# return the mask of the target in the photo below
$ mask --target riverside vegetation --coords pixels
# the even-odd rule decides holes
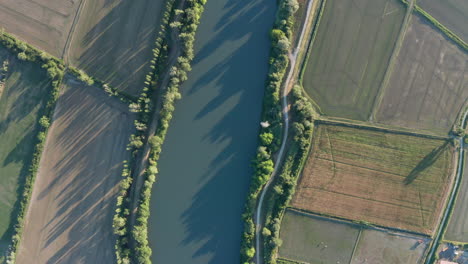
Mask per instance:
[[[153,50],[154,59],[150,61],[152,70],[146,77],[145,87],[137,103],[129,105],[133,112],[139,112],[139,118],[135,122],[135,126],[138,132],[130,138],[129,148],[133,151],[133,158],[139,150],[144,145],[143,141],[147,140],[151,147],[148,167],[144,175],[145,179],[140,195],[135,227],[131,227],[128,223],[130,202],[128,198],[129,190],[133,181],[130,166],[126,163],[122,174],[123,178],[120,185],[120,192],[117,202],[117,207],[114,219],[114,233],[118,235],[118,240],[116,246],[116,252],[118,263],[130,263],[133,258],[139,263],[151,263],[150,257],[152,252],[148,244],[148,219],[150,214],[149,207],[152,187],[156,179],[157,169],[157,164],[163,143],[167,132],[174,108],[175,101],[181,98],[179,91],[179,84],[187,79],[187,75],[191,68],[190,64],[194,57],[193,47],[195,35],[206,0],[185,0],[183,10],[174,8],[175,1],[168,1],[163,19],[162,27],[156,42],[156,46]],[[157,129],[155,135],[144,135],[154,109],[151,100],[151,94],[155,92],[156,84],[163,69],[161,68],[168,59],[168,46],[171,30],[178,30],[181,54],[177,59],[175,66],[171,67],[169,84],[162,96],[162,108],[160,109]],[[134,250],[130,247],[129,242],[130,238],[134,240],[136,244]],[[180,17],[179,21],[175,21],[175,15]],[[173,29],[167,30],[168,25]]]
[[[292,30],[294,26],[294,15],[299,6],[296,0],[281,0],[279,4],[276,21],[271,32],[272,46],[270,54],[270,68],[266,83],[266,88],[263,105],[262,120],[270,125],[261,129],[259,137],[260,141],[255,160],[253,161],[254,171],[243,215],[244,227],[241,245],[241,263],[247,264],[252,263],[255,252],[254,240],[255,236],[255,226],[253,218],[254,210],[258,196],[262,188],[268,181],[274,169],[274,164],[272,156],[280,147],[282,132],[282,116],[280,104],[280,89],[289,63],[288,54],[291,48]],[[270,227],[264,229],[262,233],[265,237],[265,243],[269,245],[268,250],[273,253],[281,243],[279,237],[279,225],[281,212],[291,197],[295,186],[295,178],[299,173],[292,168],[302,168],[298,164],[303,163],[307,155],[313,128],[313,110],[312,105],[305,97],[300,86],[295,86],[292,97],[294,120],[292,125],[294,132],[293,144],[290,148],[282,168],[282,172],[274,187],[275,197],[271,202],[275,208]],[[268,258],[273,254],[268,253]],[[272,258],[272,263],[276,261]]]

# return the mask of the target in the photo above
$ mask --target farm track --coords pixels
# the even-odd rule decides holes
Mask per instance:
[[[162,102],[161,98],[170,80],[170,70],[177,60],[180,54],[180,48],[178,41],[179,31],[174,27],[171,31],[171,45],[168,47],[173,47],[170,51],[168,57],[168,62],[166,66],[167,71],[165,73],[160,84],[154,93],[152,100],[152,102],[156,102],[154,109],[153,116],[149,128],[147,138],[148,139],[155,134],[158,126],[159,112],[162,106]],[[144,175],[151,150],[151,146],[147,140],[142,151],[136,161],[137,165],[133,173],[134,184],[132,185],[132,189],[130,195],[132,203],[129,224],[131,228],[135,225],[139,199],[144,181]],[[180,1],[179,5],[176,9],[181,9],[186,1]],[[131,247],[135,248],[134,240],[133,237],[130,241]]]
[[[81,0],[78,8],[75,15],[69,32],[66,40],[62,54],[62,59],[65,63],[66,64],[68,63],[69,53],[70,46],[73,40],[74,33],[84,6],[86,5],[86,0]]]
[[[458,137],[459,145],[460,143],[459,150],[459,157],[458,164],[457,173],[453,187],[450,196],[449,201],[446,206],[441,222],[440,222],[438,231],[432,244],[427,258],[425,264],[431,264],[432,262],[433,256],[437,248],[441,238],[442,233],[446,230],[447,222],[449,219],[449,215],[456,196],[457,190],[460,184],[460,180],[462,176],[464,168],[464,161],[463,163],[464,155],[464,148],[465,146],[464,141],[464,137]],[[466,111],[462,120],[462,127],[466,129],[466,123],[468,115],[468,111]]]
[[[260,264],[264,262],[260,252],[260,232],[262,225],[262,209],[265,196],[271,184],[278,173],[284,154],[284,150],[285,150],[289,132],[289,112],[287,98],[288,93],[292,89],[294,78],[293,80],[298,55],[307,30],[310,18],[310,13],[314,0],[310,0],[308,3],[304,25],[296,47],[293,53],[289,53],[290,67],[287,78],[284,84],[283,92],[281,100],[282,104],[282,112],[284,124],[284,131],[281,146],[276,157],[275,166],[270,178],[263,188],[257,206],[255,217],[256,235],[255,233],[256,240],[255,244],[256,252],[256,264]]]
[[[387,66],[387,68],[379,90],[378,91],[374,103],[373,107],[371,109],[371,113],[369,117],[369,122],[373,123],[380,105],[383,99],[385,93],[385,89],[389,82],[393,71],[393,67],[397,62],[398,55],[403,44],[405,37],[406,32],[409,25],[410,20],[415,3],[416,0],[409,0],[409,4],[406,7],[407,9],[404,20],[402,25],[393,51]]]

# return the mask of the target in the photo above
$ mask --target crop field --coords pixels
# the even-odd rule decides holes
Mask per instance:
[[[458,193],[455,201],[455,205],[446,230],[444,238],[450,241],[456,241],[466,243],[468,243],[468,185],[468,169],[467,167],[468,157],[465,157],[464,169]]]
[[[450,188],[454,173],[454,149],[449,141],[424,138],[421,137],[332,125],[321,124],[316,128],[310,157],[305,166],[292,201],[292,206],[309,211],[331,215],[353,220],[361,220],[380,225],[429,234],[433,232]]]
[[[166,0],[101,0],[89,1],[85,0],[79,21],[75,30],[69,51],[66,56],[72,64],[84,70],[90,74],[106,82],[110,83],[113,87],[131,94],[137,95],[143,85],[145,76],[149,71],[149,62],[152,55],[152,50],[162,13]]]
[[[438,31],[418,15],[413,15],[405,36],[404,41],[388,84],[384,91],[384,95],[376,116],[377,121],[386,124],[429,131],[446,135],[452,127],[468,96],[468,55],[447,39]]]
[[[349,1],[327,0],[318,31],[306,65],[303,80],[304,88],[320,107],[322,112],[327,115],[362,120],[366,120],[369,116],[386,69],[405,15],[405,7],[397,0],[369,0]]]
[[[20,194],[21,186],[27,174],[33,154],[37,131],[36,125],[40,117],[41,111],[46,103],[51,88],[49,79],[43,70],[38,66],[31,63],[21,62],[5,50],[0,47],[0,261],[6,247],[10,242],[13,229],[12,222],[15,222],[18,199]],[[8,60],[8,70],[4,73],[2,64]]]
[[[126,146],[129,136],[133,131],[132,126],[133,116],[128,113],[127,106],[94,87],[87,87],[68,78],[58,102],[54,115],[54,120],[50,128],[42,157],[25,223],[22,240],[19,248],[16,264],[35,263],[115,263],[114,249],[115,239],[112,229],[112,220],[123,161],[127,158]]]
[[[374,263],[397,264],[407,263],[410,264],[422,264],[431,240],[427,238],[401,233],[395,233],[383,230],[371,229],[364,229],[360,236],[351,264]]]
[[[442,1],[438,0],[418,0],[418,5],[435,18],[441,23],[461,38],[466,42],[468,42],[468,1],[464,0],[446,0]]]
[[[287,264],[294,263],[334,263],[351,264],[374,263],[397,264],[406,263],[417,264],[421,263],[427,250],[430,239],[404,233],[393,232],[383,229],[362,228],[361,226],[314,215],[303,213],[292,210],[286,210],[281,227],[280,236],[283,241],[283,245],[279,248],[279,256]]]
[[[60,0],[2,0],[0,3],[0,28],[4,28],[6,31],[15,35],[19,38],[57,57],[62,57],[63,52],[75,17],[81,0],[70,0],[66,1]]]
[[[319,217],[308,215],[295,211],[287,210],[283,218],[281,226],[280,237],[283,241],[283,243],[279,250],[279,256],[282,258],[310,263],[350,263],[355,243],[358,239],[359,229],[357,226],[345,224]]]

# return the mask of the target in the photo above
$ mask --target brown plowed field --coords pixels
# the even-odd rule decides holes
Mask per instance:
[[[381,225],[429,234],[433,232],[448,193],[453,177],[453,148],[448,141],[432,139],[331,125],[319,125],[315,134],[311,156],[307,162],[292,202],[292,207],[354,220],[361,220]]]
[[[114,250],[115,239],[112,233],[112,219],[123,160],[127,158],[126,144],[131,133],[133,116],[129,114],[125,105],[96,88],[84,86],[73,81],[69,80],[64,92],[59,99],[54,117],[54,121],[49,131],[27,215],[22,239],[17,258],[17,264],[44,263],[115,263]]]
[[[65,56],[74,65],[110,84],[114,87],[125,92],[137,95],[142,88],[145,76],[150,70],[149,63],[151,59],[156,33],[159,29],[158,25],[161,19],[161,13],[167,0],[85,0],[71,43],[70,50]]]
[[[0,0],[0,28],[4,28],[7,32],[11,33],[25,41],[55,56],[62,57],[63,50],[80,2],[82,0]]]
[[[425,130],[442,134],[447,134],[453,126],[457,116],[468,98],[468,55],[461,50],[425,20],[417,15],[413,15],[389,82],[384,92],[384,96],[376,117],[377,121],[387,124],[404,127]]]

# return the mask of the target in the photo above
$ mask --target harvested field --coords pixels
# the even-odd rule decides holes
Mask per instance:
[[[455,202],[452,215],[450,217],[444,239],[451,241],[456,241],[466,243],[468,243],[468,179],[468,169],[467,167],[468,157],[465,156],[465,160],[463,173],[458,193]]]
[[[66,58],[74,65],[119,89],[136,96],[142,88],[145,76],[150,71],[149,62],[152,57],[152,50],[161,17],[161,12],[165,6],[166,0],[99,0],[85,1],[72,40],[69,52],[66,54]]]
[[[441,134],[447,134],[453,126],[457,116],[468,99],[468,55],[461,50],[424,19],[418,15],[413,15],[401,49],[387,87],[385,87],[383,98],[376,115],[376,120],[381,123],[415,129],[425,130]]]
[[[19,249],[16,264],[41,263],[115,263],[114,249],[115,239],[112,230],[112,219],[123,160],[128,158],[126,147],[132,128],[133,116],[127,112],[127,106],[114,98],[108,96],[102,91],[93,87],[88,87],[69,79],[58,102],[52,125],[49,131],[33,192],[31,202],[27,212],[23,236]]]
[[[283,243],[279,250],[279,256],[282,258],[310,263],[350,263],[354,247],[358,237],[359,231],[358,226],[345,224],[323,218],[305,214],[295,211],[287,210],[283,218],[280,234]]]
[[[427,238],[401,233],[394,233],[389,231],[373,229],[364,229],[362,232],[353,257],[351,264],[373,263],[396,264],[400,264],[404,263],[411,264],[418,264],[423,263],[428,246],[431,240]]]
[[[379,225],[386,226],[428,234],[432,234],[439,218],[453,179],[454,171],[454,149],[449,141],[424,138],[420,137],[347,127],[321,124],[315,131],[311,155],[305,166],[292,201],[292,207],[354,220],[362,220]]]
[[[466,42],[468,42],[468,1],[464,0],[418,0],[418,4],[427,12],[430,14],[446,27],[456,34]]]
[[[27,175],[32,158],[38,130],[37,124],[48,98],[51,87],[49,79],[43,69],[32,63],[22,62],[2,48],[0,48],[0,67],[3,68],[3,61],[9,61],[8,70],[4,71],[0,68],[0,216],[0,260],[7,246],[11,241],[11,237],[19,203],[18,198],[22,191],[22,185]]]
[[[84,0],[70,0],[66,1],[60,0],[2,0],[0,3],[0,28],[4,28],[8,32],[13,34],[19,38],[57,57],[62,57],[65,45],[71,28],[78,9],[79,3]]]
[[[397,0],[365,0],[351,1],[327,0],[316,38],[313,44],[306,66],[303,79],[303,85],[306,91],[320,107],[322,112],[327,115],[362,120],[368,120],[374,102],[385,72],[405,14],[405,7]]]

